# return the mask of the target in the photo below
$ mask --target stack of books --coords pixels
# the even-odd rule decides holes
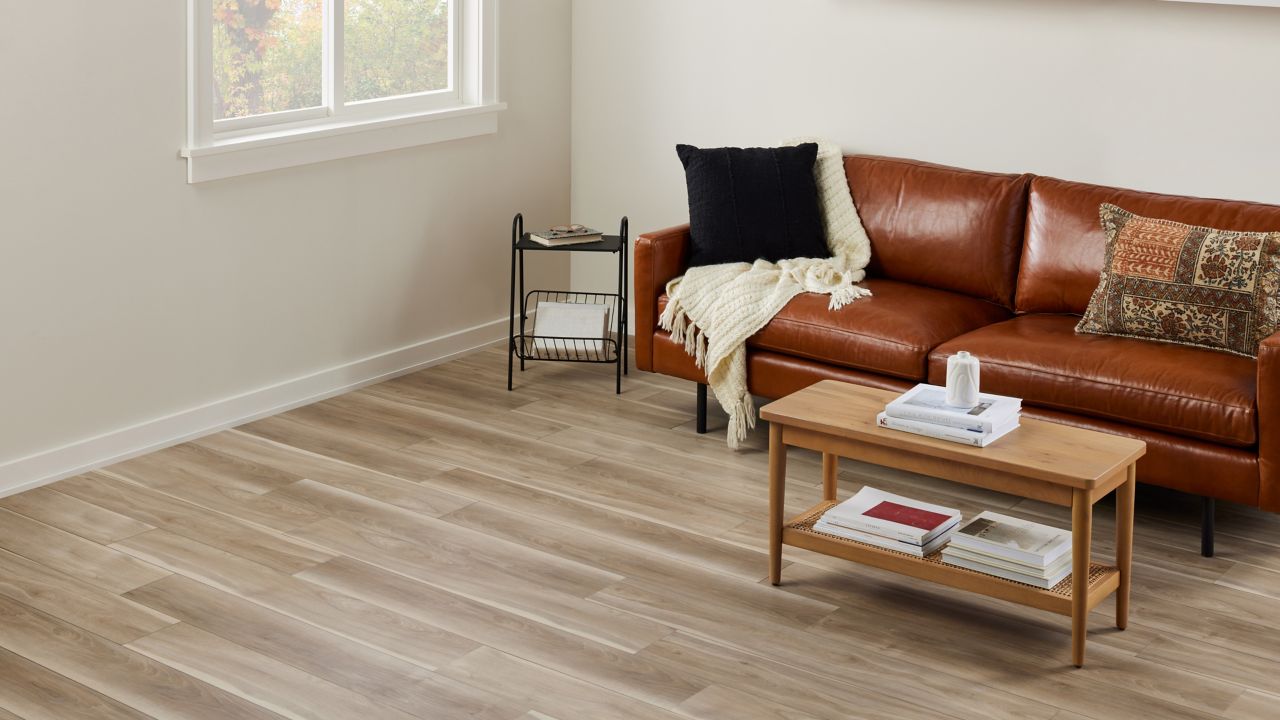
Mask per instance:
[[[946,388],[927,384],[919,384],[886,405],[885,410],[877,415],[877,424],[882,427],[980,447],[984,447],[1007,434],[1019,426],[1021,399],[990,394],[980,394],[978,404],[972,408],[959,408],[946,404]]]
[[[864,487],[851,498],[827,510],[814,525],[814,530],[863,543],[920,557],[932,554],[945,545],[959,524],[961,516],[957,510],[896,495],[869,487]]]
[[[533,241],[545,246],[552,247],[590,243],[600,241],[603,236],[601,231],[576,224],[559,226],[546,230],[530,233],[530,237]]]
[[[1069,531],[987,511],[978,515],[955,532],[949,545],[942,550],[942,559],[946,563],[1045,589],[1052,588],[1071,574],[1071,535]]]

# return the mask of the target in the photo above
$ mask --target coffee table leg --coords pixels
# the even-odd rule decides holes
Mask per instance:
[[[1123,630],[1127,627],[1131,582],[1132,552],[1134,516],[1134,503],[1136,484],[1136,465],[1132,464],[1127,468],[1127,481],[1116,490],[1116,561],[1119,574],[1119,583],[1116,593],[1116,627]]]
[[[836,501],[837,491],[838,456],[830,453],[823,453],[823,496],[825,501],[832,502]]]
[[[1072,662],[1077,667],[1083,667],[1087,627],[1089,578],[1092,524],[1092,505],[1087,491],[1077,489],[1073,491],[1072,515]]]
[[[770,423],[769,436],[769,478],[770,484],[769,497],[770,557],[770,581],[775,586],[780,584],[781,566],[781,547],[784,505],[786,462],[786,449],[782,441],[782,426],[776,423]]]

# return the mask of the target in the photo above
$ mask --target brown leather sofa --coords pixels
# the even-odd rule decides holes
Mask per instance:
[[[1258,360],[1168,343],[1078,334],[1073,330],[1098,280],[1105,249],[1097,208],[1106,201],[1142,215],[1231,230],[1280,231],[1280,206],[1162,195],[1034,176],[978,172],[895,158],[849,155],[844,162],[854,200],[874,248],[865,284],[874,295],[832,313],[824,296],[800,295],[748,342],[749,388],[757,395],[775,399],[827,377],[879,388],[902,390],[924,381],[943,385],[947,357],[965,349],[981,358],[983,390],[1024,398],[1024,415],[1142,439],[1149,450],[1138,466],[1138,480],[1204,497],[1202,552],[1212,554],[1213,499],[1222,499],[1280,512],[1280,352],[1280,333],[1263,341]],[[692,359],[657,326],[668,281],[684,273],[689,244],[688,225],[640,235],[633,255],[638,368],[699,382],[699,430],[705,432],[705,378]]]

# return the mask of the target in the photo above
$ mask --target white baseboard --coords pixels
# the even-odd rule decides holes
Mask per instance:
[[[220,400],[0,464],[0,498],[287,410],[449,360],[505,340],[507,317],[493,321]]]

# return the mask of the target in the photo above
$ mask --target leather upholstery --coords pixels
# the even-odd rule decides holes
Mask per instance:
[[[1254,450],[1228,447],[1151,430],[1126,424],[1034,407],[1025,407],[1023,416],[1135,438],[1147,442],[1147,453],[1137,462],[1137,479],[1141,482],[1186,492],[1254,506],[1258,504],[1258,460]]]
[[[845,159],[846,172],[857,209],[873,246],[868,274],[956,292],[1012,307],[1017,267],[1021,252],[1026,212],[1026,193],[1031,176],[979,172],[901,159],[869,156],[850,156]]]
[[[1106,201],[1139,215],[1225,230],[1252,231],[1280,231],[1280,206],[1156,194],[1037,176],[1031,183],[1025,241],[1018,277],[1015,309],[1021,313],[1083,313],[1098,282],[1104,260],[1105,238],[1099,219],[1099,206]]]
[[[834,379],[880,389],[904,391],[916,383],[886,377],[878,374],[838,367],[781,353],[748,350],[749,391],[756,395],[767,398],[779,398],[824,379]],[[705,376],[680,344],[676,343],[664,330],[653,334],[653,355],[656,372],[705,384]]]
[[[824,378],[902,391],[921,377],[919,348],[926,348],[928,380],[940,384],[945,381],[945,358],[962,348],[981,356],[983,389],[1025,397],[1024,415],[1145,440],[1149,451],[1138,463],[1138,481],[1280,511],[1280,333],[1262,342],[1257,360],[1158,342],[1075,334],[1076,316],[1045,313],[1082,313],[1098,280],[1104,248],[1097,206],[1107,201],[1138,214],[1230,230],[1280,231],[1280,207],[1169,196],[1041,178],[979,173],[890,158],[845,157],[845,164],[856,203],[874,246],[869,286],[877,294],[838,313],[827,313],[825,297],[801,296],[748,344],[749,390],[762,397],[781,397]],[[637,367],[704,383],[706,378],[690,356],[655,325],[666,283],[684,272],[689,245],[687,225],[638,237],[634,257]],[[1014,318],[998,304],[1023,313]]]
[[[1260,496],[1259,503],[1262,509],[1280,513],[1280,332],[1267,338],[1260,344],[1257,364],[1258,418],[1259,441],[1258,454],[1260,478]]]
[[[797,296],[760,331],[748,340],[748,347],[784,353],[846,367],[922,382],[926,378],[928,353],[940,343],[966,332],[1010,317],[1010,312],[1001,306],[958,294],[891,280],[871,279],[862,284],[873,292],[871,297],[860,299],[838,311],[829,311],[827,296],[808,293]],[[666,305],[666,294],[659,297],[659,313]]]
[[[1074,333],[1076,316],[1024,315],[965,334],[941,345],[930,356],[929,382],[945,385],[947,357],[963,349],[981,358],[981,388],[992,393],[1022,397],[1024,404],[1138,425],[1162,432],[1240,447],[1250,447],[1257,441],[1256,370],[1253,360],[1220,352],[1151,341]]]
[[[784,354],[765,351],[748,351],[748,364],[751,393],[768,398],[780,398],[824,379],[832,379],[875,388],[903,392],[915,383],[811,361]]]
[[[634,266],[633,305],[636,320],[635,339],[636,365],[639,370],[654,371],[652,339],[659,315],[657,300],[659,294],[664,293],[666,283],[684,273],[690,246],[689,226],[686,224],[640,235],[636,240],[632,259]]]

